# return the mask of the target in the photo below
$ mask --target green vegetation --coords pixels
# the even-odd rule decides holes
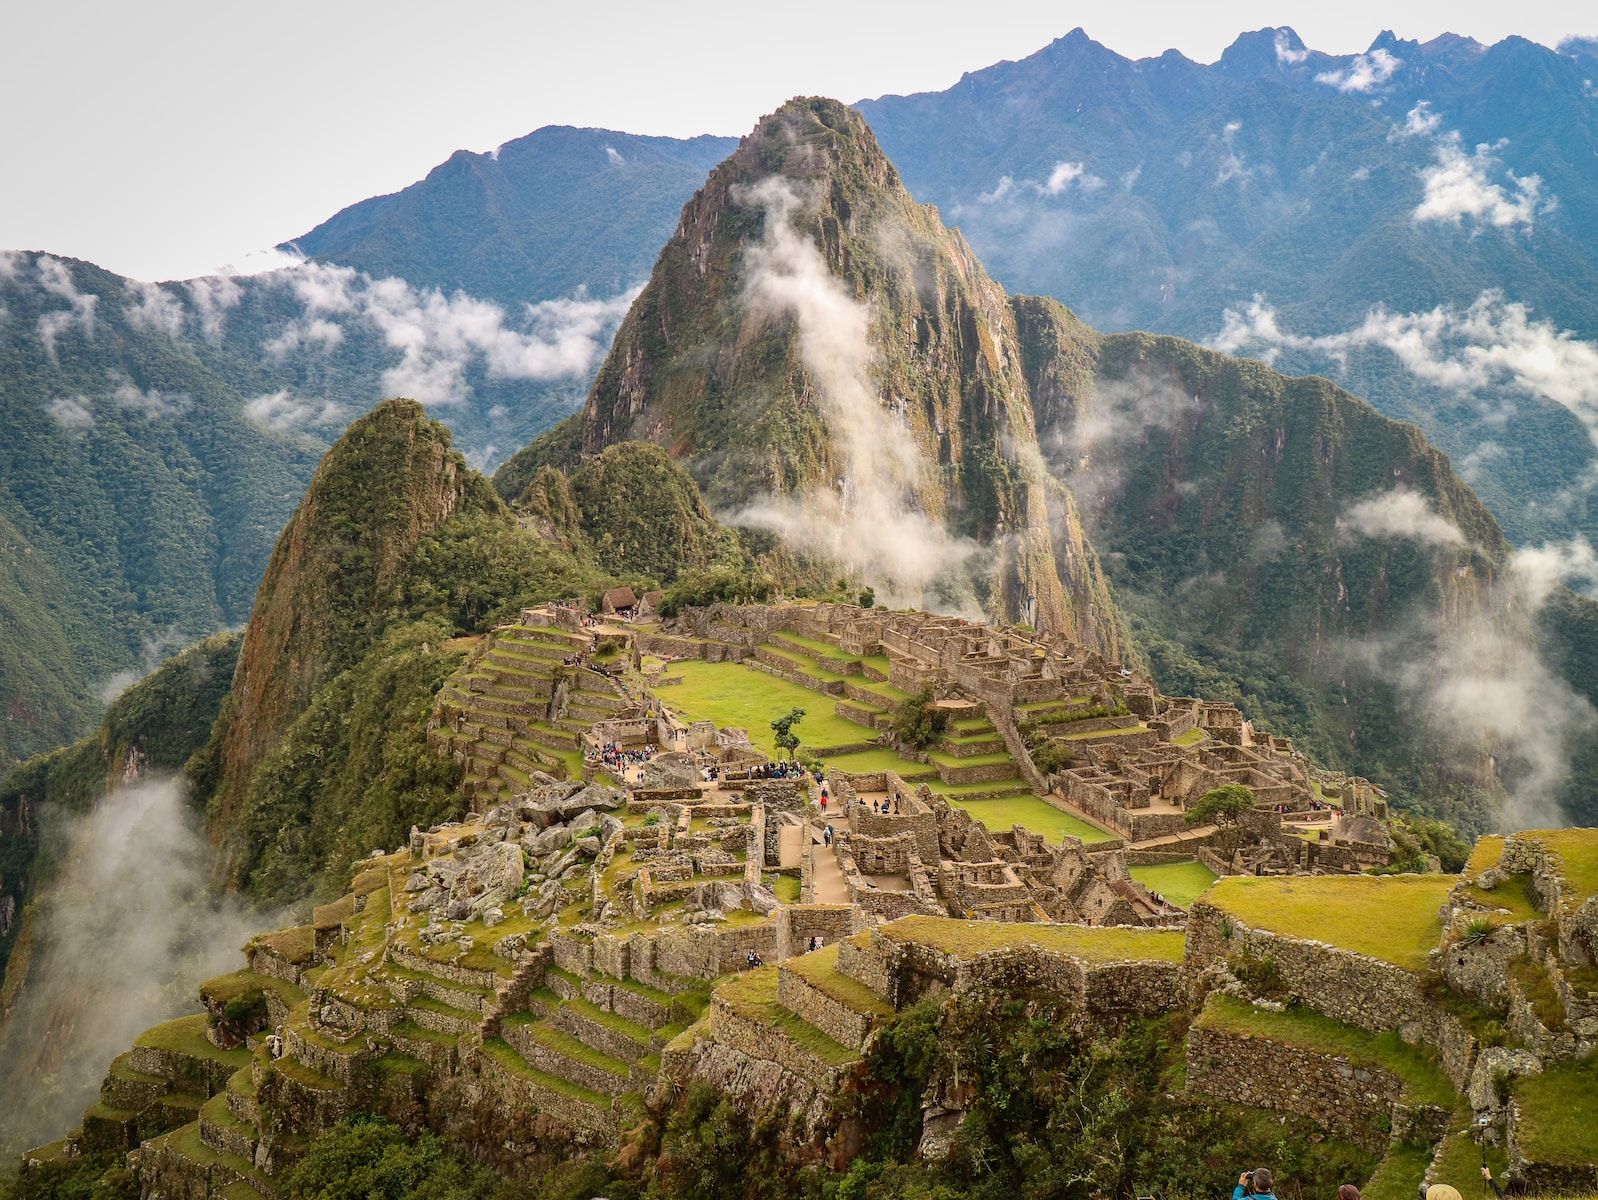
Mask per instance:
[[[1225,826],[1236,823],[1242,816],[1253,808],[1255,801],[1254,793],[1246,786],[1234,783],[1225,785],[1209,790],[1185,810],[1184,819],[1190,825],[1214,824]]]
[[[663,616],[672,617],[688,607],[704,607],[718,602],[741,603],[756,603],[768,601],[774,592],[774,584],[769,577],[756,571],[725,567],[707,571],[683,572],[667,590],[659,607]]]
[[[806,710],[800,707],[793,707],[785,714],[770,722],[773,743],[786,758],[793,759],[800,744],[799,736],[793,730],[805,718]]]
[[[1452,875],[1411,876],[1229,877],[1217,881],[1203,900],[1251,927],[1291,937],[1326,942],[1416,971],[1425,969],[1427,953],[1439,943],[1442,927],[1438,910],[1456,880]]]
[[[1377,1066],[1398,1078],[1404,1085],[1406,1097],[1416,1103],[1434,1104],[1452,1109],[1458,1098],[1434,1057],[1405,1042],[1394,1032],[1379,1035],[1348,1026],[1306,1009],[1295,1007],[1280,1012],[1255,1007],[1226,994],[1214,994],[1209,998],[1195,1026],[1237,1035],[1260,1038]]]
[[[893,717],[892,732],[895,741],[919,749],[925,749],[933,745],[942,737],[948,726],[949,716],[948,710],[937,705],[931,687],[925,687],[918,693],[899,703]]]
[[[1184,952],[1182,931],[1090,926],[972,921],[930,916],[908,916],[880,927],[878,933],[891,939],[924,944],[947,954],[972,955],[992,950],[1030,945],[1100,963],[1147,959],[1168,962],[1182,962]]]
[[[1521,1113],[1520,1135],[1526,1156],[1534,1162],[1569,1165],[1589,1164],[1598,1161],[1598,1059],[1588,1059],[1549,1066],[1539,1074],[1521,1076],[1514,1082],[1514,1095]]]
[[[738,664],[686,661],[673,664],[669,673],[683,678],[682,684],[659,690],[659,699],[689,720],[711,720],[719,726],[746,729],[754,745],[776,758],[779,750],[769,730],[773,716],[797,707],[808,708],[804,728],[806,745],[842,745],[871,740],[873,731],[817,706],[818,693]]]
[[[946,796],[951,804],[969,813],[992,832],[1006,832],[1014,825],[1019,824],[1031,832],[1040,834],[1051,842],[1058,843],[1065,836],[1073,836],[1089,844],[1113,840],[1113,835],[1053,806],[1043,799],[1031,794],[996,798],[972,799],[933,784],[933,790]]]
[[[239,634],[218,634],[182,652],[117,697],[107,710],[96,733],[72,745],[29,759],[0,778],[0,826],[12,832],[0,838],[0,904],[10,897],[20,914],[35,884],[54,864],[39,860],[45,844],[40,837],[65,815],[88,812],[131,756],[141,756],[146,770],[161,772],[179,771],[192,754],[205,743],[232,678],[241,640]],[[24,924],[18,919],[0,937],[0,975]],[[24,823],[17,815],[25,802],[36,817]]]
[[[1368,1183],[1361,1191],[1363,1200],[1414,1200],[1431,1161],[1434,1149],[1430,1144],[1402,1142],[1390,1146]]]
[[[782,1034],[808,1052],[830,1065],[842,1065],[856,1060],[859,1055],[791,1012],[777,1001],[777,966],[769,965],[742,973],[719,986],[716,993],[720,1000],[729,1005],[737,1015]]]
[[[0,1177],[0,1200],[138,1200],[141,1193],[137,1178],[127,1167],[124,1154],[100,1153],[58,1158],[19,1174]]]
[[[1193,860],[1185,862],[1145,866],[1134,866],[1129,869],[1132,877],[1144,886],[1183,907],[1189,906],[1214,883],[1217,876],[1200,862]]]
[[[305,1154],[276,1189],[283,1200],[474,1200],[503,1193],[506,1188],[498,1176],[457,1156],[438,1136],[428,1131],[417,1136],[377,1118],[360,1117],[341,1123],[312,1140]]]
[[[570,485],[582,531],[601,570],[620,576],[640,576],[666,585],[685,570],[736,569],[745,566],[736,537],[715,522],[691,476],[661,448],[649,442],[624,442],[608,447],[570,474]]]

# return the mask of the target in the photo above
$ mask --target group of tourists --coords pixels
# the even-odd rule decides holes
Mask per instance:
[[[596,753],[591,753],[586,756],[590,764],[603,766],[615,774],[623,772],[628,768],[649,762],[656,755],[656,747],[648,745],[634,749],[627,749],[614,742],[608,742]]]
[[[1273,1173],[1267,1168],[1261,1167],[1241,1175],[1232,1195],[1232,1200],[1275,1200]],[[1418,1186],[1418,1200],[1463,1200],[1461,1192],[1453,1185],[1443,1183],[1427,1185],[1423,1183]],[[1484,1164],[1480,1169],[1484,1188],[1489,1188],[1498,1200],[1503,1200],[1505,1193],[1503,1187],[1495,1180],[1489,1167]],[[1361,1190],[1354,1184],[1343,1184],[1338,1188],[1337,1200],[1362,1200]]]

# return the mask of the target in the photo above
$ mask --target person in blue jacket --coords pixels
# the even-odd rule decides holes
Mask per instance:
[[[1273,1175],[1268,1168],[1260,1167],[1251,1172],[1247,1172],[1240,1175],[1237,1186],[1234,1191],[1232,1200],[1276,1200],[1273,1189],[1274,1183]]]

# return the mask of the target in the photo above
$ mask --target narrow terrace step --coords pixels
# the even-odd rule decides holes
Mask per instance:
[[[412,997],[404,1006],[409,1019],[420,1027],[440,1033],[459,1036],[476,1029],[482,1020],[481,1013],[454,1007],[425,995]]]
[[[563,1003],[553,1019],[552,1024],[602,1054],[627,1063],[636,1063],[654,1050],[652,1030],[606,1010],[586,1000],[573,1000]]]
[[[201,1107],[199,1121],[201,1137],[205,1144],[220,1153],[233,1155],[245,1161],[253,1161],[258,1134],[253,1125],[240,1120],[230,1109],[225,1095],[218,1095]]]
[[[482,1049],[487,1068],[528,1098],[534,1108],[576,1127],[581,1131],[608,1137],[613,1136],[619,1124],[609,1096],[581,1086],[530,1064],[503,1038],[492,1037],[484,1040]]]
[[[529,1065],[589,1090],[609,1096],[617,1096],[630,1089],[631,1064],[596,1050],[548,1022],[519,1014],[502,1021],[501,1035]]]
[[[131,1064],[131,1053],[125,1052],[114,1059],[100,1088],[101,1102],[111,1109],[139,1111],[151,1104],[168,1089],[168,1081],[162,1076],[137,1070]]]
[[[838,970],[837,964],[839,948],[836,943],[819,951],[786,961],[778,966],[777,1001],[791,1013],[819,1029],[835,1041],[854,1050],[861,1050],[877,1022],[893,1014],[892,1007],[868,987]]]

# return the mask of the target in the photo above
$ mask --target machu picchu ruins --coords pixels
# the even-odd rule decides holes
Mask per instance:
[[[127,1153],[146,1196],[268,1200],[317,1134],[358,1113],[379,1113],[409,1128],[462,1129],[503,1159],[544,1144],[615,1149],[638,1122],[696,1084],[778,1124],[797,1161],[842,1161],[850,1137],[843,1099],[857,1092],[876,1034],[915,1005],[1019,994],[1047,995],[1077,1030],[1109,1036],[1144,1018],[1185,1021],[1185,1095],[1306,1118],[1379,1159],[1378,1176],[1437,1178],[1482,1138],[1516,1179],[1545,1190],[1597,1187],[1591,1057],[1598,1044],[1598,832],[1572,830],[1483,839],[1463,874],[1373,874],[1394,858],[1385,796],[1365,780],[1326,772],[1225,705],[1163,696],[1142,674],[1060,639],[953,618],[832,603],[719,604],[662,619],[648,596],[592,615],[581,603],[539,606],[479,639],[438,694],[427,734],[432,752],[462,763],[464,815],[355,862],[348,894],[314,909],[307,924],[252,939],[243,968],[201,988],[202,1011],[151,1029],[109,1067],[99,1099],[68,1138],[30,1153],[35,1164],[96,1152]],[[920,1154],[947,1155],[971,1098],[945,1084],[921,1104]],[[1234,819],[1193,825],[1185,813],[1207,793],[1240,783],[1254,802]],[[932,714],[922,746],[895,737],[905,713]],[[785,753],[772,723],[802,707]],[[1588,1116],[1572,1144],[1570,1106]]]

